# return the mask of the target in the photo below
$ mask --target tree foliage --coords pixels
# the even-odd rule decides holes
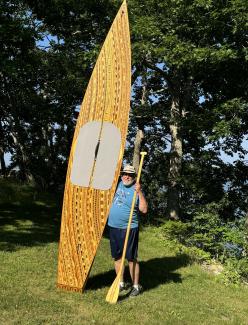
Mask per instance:
[[[150,109],[143,111],[141,106],[136,105],[138,114],[143,115],[145,120],[150,116],[150,120],[147,124],[148,134],[157,134],[159,128],[158,137],[166,142],[161,150],[160,157],[167,155],[167,170],[163,160],[158,171],[164,176],[163,183],[166,188],[164,197],[167,201],[166,206],[175,210],[178,218],[181,209],[181,216],[188,214],[189,207],[208,203],[214,200],[218,202],[225,196],[227,179],[233,183],[238,167],[237,163],[232,166],[225,163],[220,159],[221,152],[231,155],[238,153],[242,159],[245,152],[241,144],[247,133],[247,5],[240,1],[130,1],[134,56],[134,65],[138,71],[142,65],[148,68],[150,93],[148,104]],[[150,150],[151,156],[155,152],[147,136],[147,146]],[[158,164],[159,158],[151,157],[154,163]],[[137,87],[142,89],[142,84],[137,79]],[[157,184],[157,190],[161,190],[161,184]],[[151,127],[151,121],[155,121],[155,126]],[[150,173],[149,183],[154,175]],[[163,133],[163,137],[159,137],[159,133]],[[244,183],[248,181],[243,179]]]
[[[179,218],[190,221],[205,206],[214,202],[219,205],[218,214],[221,220],[233,220],[247,211],[247,163],[243,159],[246,153],[241,142],[247,135],[248,114],[247,103],[247,15],[248,9],[245,1],[179,0],[162,1],[154,0],[128,0],[131,33],[133,84],[131,115],[126,160],[132,160],[133,145],[137,129],[145,133],[143,146],[149,153],[145,169],[144,187],[148,197],[151,216]],[[0,31],[2,39],[1,64],[1,84],[0,148],[1,174],[6,175],[15,169],[22,180],[31,180],[42,187],[63,187],[69,150],[80,103],[102,43],[119,7],[121,1],[113,0],[89,1],[60,0],[38,1],[26,0],[18,1],[1,1],[2,26]],[[241,159],[231,164],[220,159],[222,151],[231,156],[236,152]],[[7,151],[11,153],[11,164],[6,168],[3,156]]]

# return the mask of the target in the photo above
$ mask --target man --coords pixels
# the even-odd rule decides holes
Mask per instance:
[[[140,271],[139,264],[137,260],[138,253],[139,225],[139,212],[146,213],[148,207],[147,202],[141,190],[140,183],[135,182],[136,173],[134,167],[130,165],[126,165],[121,173],[121,181],[118,185],[113,201],[108,220],[110,239],[111,254],[114,259],[115,270],[117,275],[120,267],[122,254],[131,207],[134,191],[136,191],[137,195],[133,214],[126,255],[126,259],[128,260],[130,274],[133,284],[133,286],[129,296],[134,297],[138,295],[142,292],[142,288],[139,282],[139,277]],[[122,276],[120,283],[120,291],[127,289],[127,284],[125,284]]]

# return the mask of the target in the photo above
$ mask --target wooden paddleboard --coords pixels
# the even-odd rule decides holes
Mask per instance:
[[[130,104],[131,76],[131,61],[130,38],[126,0],[124,1],[117,14],[104,43],[95,66],[82,103],[76,126],[69,159],[64,195],[61,225],[58,264],[58,272],[57,287],[73,291],[82,291],[88,277],[106,222],[119,176],[125,146]]]

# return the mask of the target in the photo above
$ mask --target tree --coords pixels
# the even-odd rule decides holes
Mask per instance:
[[[154,73],[153,77],[158,79],[161,87],[157,92],[150,88],[150,92],[154,97],[156,93],[161,107],[163,102],[163,114],[167,116],[171,141],[171,146],[169,158],[170,162],[164,184],[167,184],[167,216],[176,220],[180,215],[180,197],[184,186],[182,166],[186,164],[185,156],[189,164],[195,164],[195,155],[203,157],[205,145],[214,145],[216,158],[219,152],[220,132],[217,143],[213,141],[214,132],[220,131],[220,127],[229,130],[229,138],[225,132],[222,133],[223,142],[221,149],[228,152],[243,152],[241,141],[246,131],[240,127],[238,132],[231,127],[233,120],[220,121],[224,115],[220,113],[224,107],[228,107],[228,111],[236,109],[236,121],[244,125],[247,118],[242,106],[247,108],[247,63],[246,40],[247,36],[244,13],[247,12],[247,5],[240,1],[166,1],[144,1],[134,0],[129,2],[130,7],[134,58],[134,65],[142,63]],[[238,85],[233,89],[233,84]],[[238,102],[243,105],[234,104]],[[163,122],[158,121],[162,126]],[[240,140],[237,139],[237,132]]]
[[[18,164],[20,173],[22,179],[26,179],[30,177],[30,172],[28,166],[28,156],[26,148],[26,143],[28,135],[28,124],[32,117],[32,105],[38,101],[36,89],[37,82],[36,71],[39,53],[37,53],[35,42],[38,34],[30,17],[27,7],[18,1],[1,1],[1,14],[2,22],[0,31],[2,40],[1,47],[1,94],[0,92],[1,102],[0,131],[1,135],[1,160],[2,174],[6,174],[6,168],[3,154],[9,151],[14,155],[15,164]]]
[[[40,120],[43,131],[38,137],[42,142],[42,152],[37,152],[35,162],[32,166],[35,175],[39,177],[39,182],[48,186],[63,185],[66,171],[66,161],[68,157],[76,120],[78,113],[78,108],[81,103],[84,91],[85,91],[100,47],[99,42],[102,43],[106,34],[105,28],[108,28],[111,22],[107,16],[107,12],[110,7],[107,1],[86,1],[82,2],[62,0],[58,1],[25,1],[29,7],[32,14],[33,20],[39,22],[39,27],[42,32],[42,41],[37,44],[38,48],[42,52],[41,71],[39,78],[41,82],[40,92],[45,100],[46,106],[45,113]],[[43,172],[37,175],[37,170],[42,170]],[[99,24],[99,18],[101,21],[101,27]]]
[[[75,122],[77,115],[77,107],[82,99],[83,91],[86,87],[99,48],[98,43],[101,32],[97,26],[99,14],[96,10],[96,3],[89,2],[89,4],[64,1],[51,2],[15,1],[1,2],[3,22],[1,31],[3,42],[1,76],[2,81],[0,133],[4,135],[1,139],[0,157],[2,173],[6,174],[6,168],[4,160],[4,153],[8,151],[12,154],[12,162],[8,169],[17,168],[20,179],[24,181],[31,180],[40,186],[47,187],[62,183],[66,169],[66,160],[70,147]],[[95,20],[91,15],[95,9]],[[102,3],[102,11],[107,10]],[[95,28],[95,34],[90,31]]]
[[[245,208],[237,197],[245,197],[247,178],[241,178],[239,185],[235,185],[241,170],[245,170],[243,164],[237,163],[231,166],[220,159],[221,150],[231,155],[235,152],[242,157],[245,153],[241,145],[247,129],[247,31],[246,20],[247,4],[240,0],[225,1],[181,0],[162,1],[152,0],[128,0],[131,31],[133,62],[133,82],[132,107],[126,158],[137,164],[137,154],[132,154],[136,137],[135,153],[142,147],[148,150],[149,154],[146,164],[147,176],[144,180],[144,186],[149,186],[148,197],[152,213],[176,219],[180,217],[190,218],[197,208],[214,201],[225,202],[222,213],[230,216],[239,205]],[[12,167],[19,166],[23,179],[32,178],[43,187],[63,184],[68,155],[79,105],[101,46],[121,2],[116,0],[86,1],[60,0],[38,1],[26,0],[22,2],[3,2],[2,7],[5,11],[4,27],[9,33],[4,39],[3,63],[4,89],[1,95],[2,111],[0,132],[5,135],[1,141],[0,156],[2,169],[4,171],[3,152],[12,151]],[[25,32],[27,42],[21,41]]]

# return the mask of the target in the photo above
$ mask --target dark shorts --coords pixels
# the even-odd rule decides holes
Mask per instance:
[[[111,253],[112,257],[116,260],[121,259],[122,255],[124,244],[126,233],[126,229],[122,229],[110,227],[109,228],[110,243]],[[129,239],[128,241],[126,255],[126,259],[129,261],[136,260],[138,255],[138,248],[139,232],[139,228],[132,228],[134,229],[130,229]]]

